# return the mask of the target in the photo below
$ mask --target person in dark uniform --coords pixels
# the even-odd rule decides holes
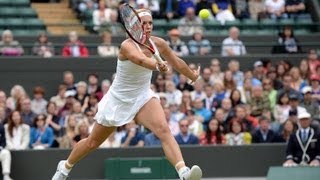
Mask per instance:
[[[292,134],[291,133],[287,147],[286,154],[286,160],[283,165],[283,166],[288,167],[294,166],[301,165],[320,166],[320,138],[319,134],[316,133],[314,129],[310,127],[311,121],[311,115],[307,112],[305,112],[298,115],[299,122],[300,126],[297,132]]]

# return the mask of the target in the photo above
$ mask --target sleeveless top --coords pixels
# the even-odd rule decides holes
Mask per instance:
[[[116,76],[108,92],[104,96],[98,105],[98,111],[95,116],[95,120],[100,124],[106,126],[121,126],[133,120],[136,115],[143,106],[145,104],[152,98],[155,97],[159,99],[158,95],[153,92],[150,88],[151,84],[152,71],[144,67],[138,65],[129,60],[119,60],[118,58],[117,63]],[[155,47],[155,53],[159,53],[153,41],[150,39],[151,44]],[[138,44],[134,43],[141,52],[142,51]]]

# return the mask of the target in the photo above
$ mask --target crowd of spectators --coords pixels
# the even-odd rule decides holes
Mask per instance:
[[[93,23],[93,30],[99,33],[101,29],[111,29],[117,27],[119,22],[118,7],[124,3],[128,3],[135,8],[145,8],[150,9],[155,19],[166,19],[169,21],[173,19],[180,19],[179,25],[181,24],[188,28],[195,28],[191,25],[202,26],[202,20],[196,16],[201,9],[208,9],[211,14],[209,18],[211,20],[215,19],[223,24],[227,21],[233,21],[237,19],[259,19],[267,18],[275,20],[279,19],[296,18],[303,17],[306,12],[306,7],[303,0],[223,0],[165,0],[159,1],[161,0],[71,0],[71,7],[78,13],[80,18],[87,24]],[[122,32],[111,30],[112,34],[117,34]],[[188,33],[194,33],[191,31],[184,30]]]
[[[253,69],[243,72],[238,61],[234,59],[230,61],[226,70],[222,71],[220,67],[220,60],[212,59],[210,67],[203,67],[201,80],[192,85],[188,84],[186,77],[171,70],[163,74],[159,73],[152,82],[151,88],[158,93],[161,104],[164,110],[169,127],[179,144],[198,144],[202,145],[213,144],[241,145],[255,143],[268,143],[287,142],[291,134],[299,128],[298,115],[305,113],[310,113],[312,121],[311,125],[317,133],[320,129],[320,60],[315,50],[311,49],[306,59],[301,61],[300,65],[296,67],[285,61],[274,64],[267,60],[257,61],[253,64]],[[63,83],[57,87],[58,91],[56,95],[46,100],[44,88],[39,86],[33,88],[33,94],[27,94],[22,85],[13,86],[9,95],[0,90],[0,120],[5,128],[6,147],[10,150],[57,148],[72,148],[77,141],[88,136],[94,123],[94,116],[97,110],[99,101],[112,84],[112,80],[103,80],[99,85],[100,79],[96,74],[89,74],[85,81],[75,82],[72,71],[66,71],[63,75]],[[133,121],[127,125],[118,128],[116,132],[100,146],[102,147],[151,146],[160,146],[159,139],[145,128],[138,125]],[[196,68],[195,64],[188,64],[192,68]]]

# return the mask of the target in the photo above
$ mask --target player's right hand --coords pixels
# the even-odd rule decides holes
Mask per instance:
[[[162,63],[157,62],[156,66],[158,71],[161,72],[165,72],[169,70],[169,69],[168,65],[166,61],[162,61],[164,62]]]

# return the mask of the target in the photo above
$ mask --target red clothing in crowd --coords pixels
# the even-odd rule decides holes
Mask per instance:
[[[208,142],[207,137],[206,139],[206,134],[205,132],[201,134],[199,140],[200,140],[200,144],[203,145],[214,144],[212,145],[221,144],[225,144],[226,142],[225,138],[223,134],[221,136],[221,141],[222,142],[218,143],[216,134],[212,133],[211,138],[211,142]]]
[[[78,57],[88,57],[89,53],[88,54],[88,50],[85,45],[85,44],[78,40],[76,43],[72,43],[70,42],[66,43],[64,47],[63,48],[62,52],[62,56],[66,57],[70,57],[74,56],[72,54],[72,48],[74,45],[72,44],[78,45],[79,47],[79,52],[80,56]]]

